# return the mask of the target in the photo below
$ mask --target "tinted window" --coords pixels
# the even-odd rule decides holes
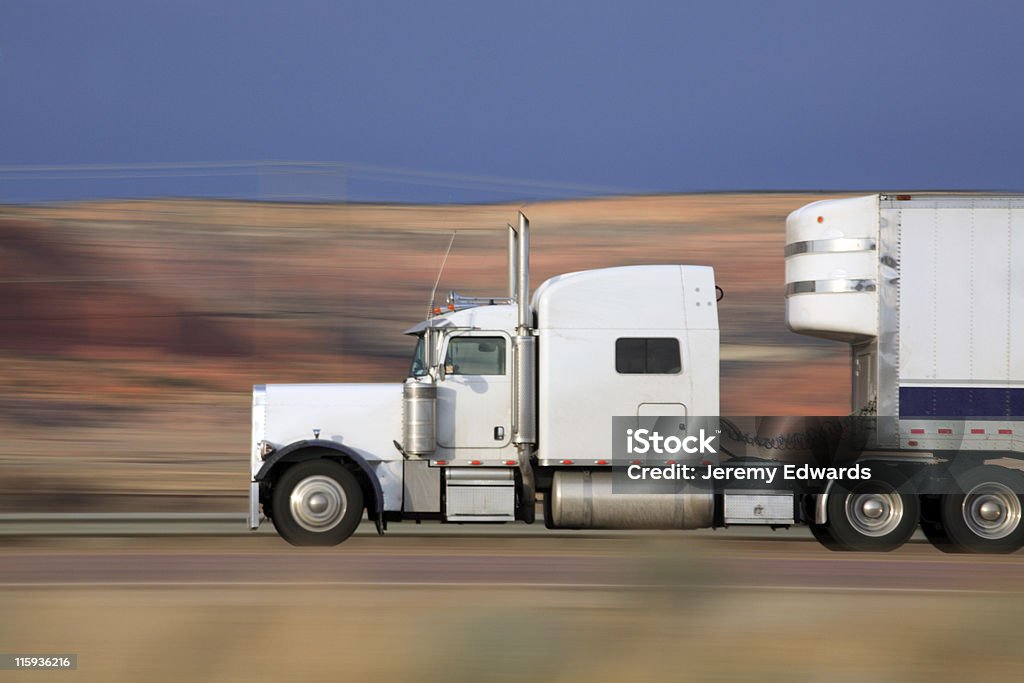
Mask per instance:
[[[621,338],[616,341],[616,371],[625,374],[675,374],[681,372],[681,360],[678,340],[674,338]]]
[[[449,342],[445,359],[446,373],[458,375],[504,375],[506,354],[505,347],[505,339],[501,337],[454,337]]]
[[[427,374],[427,370],[425,362],[424,337],[420,337],[416,345],[409,375],[411,377],[419,377]]]

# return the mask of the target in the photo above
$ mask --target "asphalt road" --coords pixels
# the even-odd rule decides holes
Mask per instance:
[[[187,533],[188,524],[167,522],[174,533],[151,535],[121,531],[83,535],[65,524],[66,533],[13,533],[9,523],[0,535],[0,587],[61,586],[65,587],[282,586],[482,586],[575,588],[716,587],[742,590],[997,594],[1024,593],[1024,554],[1005,556],[946,555],[917,540],[890,554],[838,553],[823,549],[803,530],[777,531],[749,529],[689,532],[552,532],[538,524],[501,526],[393,525],[387,536],[379,538],[366,523],[352,539],[334,548],[294,548],[284,543],[265,527],[259,532],[229,536]]]
[[[396,525],[381,539],[365,524],[353,538],[334,548],[293,548],[267,528],[250,534],[233,519],[152,518],[131,520],[94,516],[87,519],[0,520],[0,639],[7,653],[72,653],[78,656],[78,671],[49,672],[56,681],[214,680],[403,681],[553,680],[598,683],[637,680],[805,681],[890,680],[923,681],[1014,680],[1023,665],[1017,636],[1024,625],[1024,556],[946,556],[920,540],[889,554],[836,553],[822,548],[803,530],[738,529],[688,532],[552,532],[542,526]]]

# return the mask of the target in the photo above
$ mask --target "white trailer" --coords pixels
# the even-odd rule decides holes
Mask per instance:
[[[703,528],[738,524],[807,525],[828,548],[852,550],[891,550],[906,541],[920,525],[934,545],[947,551],[1010,552],[1024,545],[1023,478],[1016,468],[1024,448],[1024,198],[971,195],[874,195],[817,202],[791,213],[786,225],[786,320],[792,331],[845,341],[852,347],[852,409],[869,428],[868,443],[855,460],[871,465],[868,479],[841,473],[813,481],[777,478],[751,482],[741,470],[783,468],[786,458],[752,458],[749,451],[718,462],[698,455],[687,463],[725,467],[725,479],[679,483],[671,494],[618,486],[630,465],[652,466],[651,459],[634,460],[613,448],[615,418],[642,420],[670,416],[691,426],[719,415],[719,336],[716,285],[712,268],[682,265],[632,266],[565,274],[549,279],[529,297],[529,225],[524,215],[509,233],[509,292],[492,298],[449,296],[447,309],[406,331],[418,340],[408,379],[396,384],[259,385],[254,388],[251,455],[250,528],[269,517],[285,540],[295,544],[334,545],[349,537],[366,513],[382,534],[389,523],[416,519],[460,523],[533,522],[539,494],[548,528]],[[654,464],[680,468],[674,455]]]

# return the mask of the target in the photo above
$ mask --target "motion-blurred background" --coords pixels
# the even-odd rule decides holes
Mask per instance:
[[[394,526],[384,540],[365,530],[337,549],[295,549],[268,533],[244,535],[251,385],[269,382],[400,381],[412,348],[400,332],[423,317],[451,234],[457,233],[437,290],[489,295],[505,289],[505,226],[522,207],[533,222],[533,284],[559,272],[629,263],[712,264],[722,289],[722,411],[730,415],[842,414],[848,411],[849,351],[842,345],[789,334],[783,323],[782,250],[785,215],[813,199],[899,189],[1024,191],[1024,90],[1015,86],[1024,53],[1019,2],[865,1],[856,3],[782,2],[344,2],[65,0],[0,5],[0,654],[78,653],[78,672],[52,672],[54,680],[698,681],[1009,680],[1019,676],[1022,599],[1018,557],[949,557],[914,542],[888,556],[830,553],[799,532],[557,533],[534,527]],[[60,520],[46,533],[18,530],[16,513],[144,513],[237,513],[239,534],[93,532]],[[3,671],[1,680],[47,676]]]
[[[309,204],[195,200],[104,201],[0,208],[0,308],[3,372],[0,388],[5,446],[0,456],[0,511],[243,511],[247,489],[250,390],[253,383],[399,381],[407,374],[412,344],[401,332],[423,318],[452,233],[456,236],[439,285],[438,304],[451,288],[464,293],[500,295],[505,289],[505,226],[522,206],[535,226],[532,267],[535,284],[560,272],[649,262],[714,265],[725,296],[719,307],[722,328],[723,414],[843,414],[848,411],[848,353],[845,346],[796,336],[785,329],[782,306],[782,250],[785,214],[817,197],[805,194],[707,194],[593,199],[519,204],[446,205]]]

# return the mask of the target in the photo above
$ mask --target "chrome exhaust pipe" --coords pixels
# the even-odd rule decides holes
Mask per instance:
[[[517,271],[518,324],[516,335],[529,335],[532,321],[532,314],[530,308],[529,270],[529,222],[526,216],[520,210],[519,217]]]
[[[518,242],[516,230],[511,224],[508,224],[508,296],[514,303],[516,300],[517,292],[518,270],[518,253],[517,255]]]

